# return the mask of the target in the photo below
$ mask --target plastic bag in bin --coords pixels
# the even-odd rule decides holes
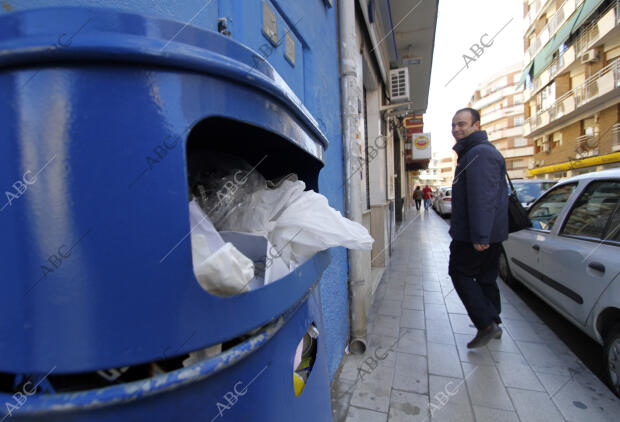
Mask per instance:
[[[365,227],[342,216],[340,212],[330,207],[326,197],[313,191],[305,191],[305,182],[297,180],[296,175],[289,175],[274,186],[270,181],[263,184],[253,183],[253,186],[262,186],[245,197],[235,211],[227,215],[216,227],[221,230],[233,230],[266,235],[273,246],[278,252],[278,257],[286,263],[291,271],[320,251],[336,246],[342,246],[352,249],[370,250],[374,241]],[[262,177],[254,172],[253,177]]]
[[[242,293],[249,290],[249,283],[254,277],[254,263],[244,255],[230,242],[225,243],[209,219],[196,202],[192,200],[190,207],[191,240],[192,248],[192,261],[195,275],[202,288],[217,296],[230,296]]]

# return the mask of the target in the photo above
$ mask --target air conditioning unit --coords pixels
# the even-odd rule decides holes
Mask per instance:
[[[600,50],[598,49],[589,49],[584,52],[581,57],[581,63],[584,64],[594,62],[600,60]]]
[[[390,97],[392,103],[405,102],[410,101],[409,71],[407,67],[390,70]]]

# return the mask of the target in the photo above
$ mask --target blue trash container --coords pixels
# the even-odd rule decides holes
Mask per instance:
[[[3,377],[20,374],[63,376],[143,364],[181,355],[246,335],[246,340],[219,355],[188,367],[128,383],[70,393],[0,394],[3,403],[12,403],[10,415],[17,420],[73,421],[274,420],[331,421],[325,345],[319,334],[317,357],[304,392],[297,398],[293,392],[293,356],[298,343],[311,324],[323,331],[318,282],[330,259],[326,252],[320,253],[284,278],[259,289],[224,299],[201,290],[193,273],[189,232],[187,143],[220,152],[237,153],[267,177],[295,172],[315,190],[327,142],[314,119],[269,64],[248,48],[224,36],[168,20],[104,9],[86,8],[50,8],[17,12],[0,17],[0,122],[4,135],[0,150],[6,164],[0,167],[0,182],[6,184],[6,202],[0,214],[0,229],[11,241],[0,245],[4,273],[0,303],[0,372]],[[78,37],[66,38],[66,28],[82,28]]]

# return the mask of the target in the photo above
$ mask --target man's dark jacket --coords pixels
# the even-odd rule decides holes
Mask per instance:
[[[505,160],[496,148],[489,142],[485,131],[478,131],[458,141],[453,148],[458,155],[458,159],[452,189],[452,210],[450,234],[454,240],[484,244],[502,242],[508,238],[508,194],[507,189]]]

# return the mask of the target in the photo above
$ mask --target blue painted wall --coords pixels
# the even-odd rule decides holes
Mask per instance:
[[[113,8],[176,20],[216,32],[218,17],[227,17],[232,38],[262,53],[294,91],[313,115],[331,143],[326,152],[325,166],[319,178],[320,191],[327,196],[331,206],[344,213],[340,104],[340,89],[338,71],[338,51],[337,12],[335,2],[333,8],[326,7],[324,0],[266,0],[277,14],[279,39],[283,39],[286,30],[290,30],[295,40],[296,59],[294,67],[284,56],[285,42],[273,47],[262,33],[263,0],[20,0],[1,0],[0,14],[32,8],[59,6],[84,6]],[[324,336],[327,345],[329,373],[331,379],[339,365],[348,335],[347,253],[343,248],[331,249],[332,263],[321,280],[321,292],[326,332]]]

